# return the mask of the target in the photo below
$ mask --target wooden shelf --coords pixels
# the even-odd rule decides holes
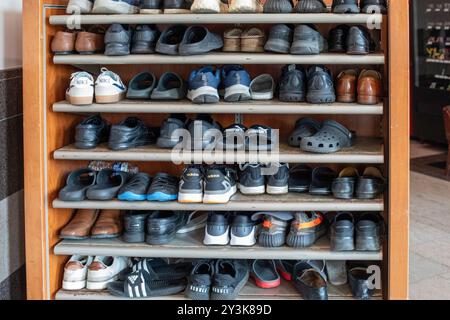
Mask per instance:
[[[291,147],[286,144],[281,144],[278,151],[261,153],[238,151],[226,156],[237,163],[257,162],[264,163],[272,163],[276,162],[291,163],[364,163],[381,164],[384,162],[383,147],[382,143],[379,139],[369,138],[361,138],[356,140],[353,146],[332,154],[317,154],[304,152],[297,148]],[[55,160],[93,160],[116,161],[150,161],[157,162],[200,163],[225,163],[225,152],[215,151],[217,152],[188,151],[177,154],[173,153],[172,149],[162,149],[154,145],[131,149],[124,151],[113,151],[109,150],[106,144],[102,144],[96,148],[91,150],[84,150],[76,149],[73,144],[55,151],[53,155]]]
[[[383,104],[371,105],[361,105],[353,103],[314,104],[304,103],[291,103],[281,102],[277,100],[263,101],[254,101],[238,103],[233,103],[221,102],[217,104],[199,105],[186,100],[180,101],[139,101],[125,100],[114,104],[94,104],[87,106],[76,106],[64,101],[53,104],[53,112],[59,112],[82,113],[175,113],[199,113],[222,114],[238,113],[245,114],[294,114],[301,115],[318,114],[379,115],[383,115]]]
[[[227,64],[242,64],[246,65],[253,64],[265,64],[272,65],[277,64],[281,65],[288,64],[308,64],[339,65],[383,65],[385,62],[385,57],[383,53],[377,53],[365,55],[353,55],[326,53],[318,55],[296,55],[284,54],[262,53],[232,53],[214,52],[203,55],[181,56],[175,56],[155,54],[119,56],[93,55],[54,55],[53,62],[57,64],[82,65],[136,65],[147,64],[151,65],[162,64],[190,65]]]
[[[350,24],[377,24],[381,25],[384,16],[380,14],[341,14],[323,13],[321,14],[169,14],[147,15],[136,14],[132,15],[81,15],[77,17],[77,23],[82,25],[93,24],[110,24],[114,23],[129,24],[228,24],[265,24],[288,23],[312,23],[319,24],[323,23]],[[73,22],[73,16],[69,15],[54,15],[49,18],[50,25],[67,25]]]
[[[272,289],[261,289],[254,284],[251,279],[243,289],[237,299],[238,300],[302,300],[301,296],[295,288],[293,284],[283,280],[280,287]],[[75,291],[59,290],[56,295],[56,300],[127,300],[127,298],[116,297],[109,294],[108,291],[95,291],[83,290]],[[354,299],[349,289],[348,285],[336,286],[328,285],[328,295],[330,300],[350,300]],[[164,300],[168,299],[175,300],[187,300],[182,292],[181,294],[165,297],[159,297],[143,299],[144,300]],[[374,300],[381,300],[381,291],[376,291],[372,298]]]
[[[53,201],[53,208],[59,208],[82,209],[106,209],[129,210],[148,210],[179,211],[206,211],[210,210],[221,211],[312,211],[316,210],[321,211],[384,211],[384,203],[382,197],[372,200],[344,200],[336,199],[331,196],[312,196],[308,194],[304,194],[290,193],[286,195],[280,195],[276,196],[267,194],[255,196],[245,196],[238,192],[227,204],[197,204],[179,203],[175,201],[169,202],[151,202],[147,201],[131,202],[114,200],[110,201],[89,201],[89,200],[77,202],[64,201],[57,199]]]
[[[306,248],[291,248],[286,246],[277,248],[267,248],[257,245],[250,247],[212,246],[207,246],[203,245],[204,229],[178,236],[167,245],[149,245],[145,243],[131,244],[118,239],[94,240],[63,240],[53,248],[54,254],[59,255],[115,256],[136,257],[186,258],[193,259],[255,259],[312,260],[345,260],[378,261],[382,260],[382,252],[364,252],[360,251],[338,252],[334,252],[330,250],[329,241],[326,236],[318,240],[312,247]]]

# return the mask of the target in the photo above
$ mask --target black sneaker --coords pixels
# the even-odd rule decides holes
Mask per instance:
[[[161,148],[173,148],[179,144],[184,138],[180,135],[176,134],[178,130],[186,129],[187,121],[185,114],[174,114],[164,121],[161,127],[160,131],[160,135],[157,141],[157,146]]]
[[[263,125],[252,125],[248,130],[246,134],[246,150],[251,151],[270,151],[276,147],[276,143],[280,140],[276,133],[270,127]]]
[[[366,213],[361,216],[356,224],[355,233],[356,237],[355,242],[357,251],[379,251],[381,248],[381,238],[384,224],[381,215],[374,213]]]
[[[177,231],[181,229],[186,222],[187,215],[183,212],[161,211],[155,211],[149,215],[147,219],[146,230],[146,243],[153,245],[158,245],[167,244],[175,238]]]
[[[270,194],[274,195],[283,194],[287,194],[289,190],[289,165],[285,163],[283,164],[278,164],[276,169],[278,169],[276,173],[268,178],[267,187],[267,193]]]
[[[147,218],[151,212],[149,211],[128,211],[124,216],[124,227],[123,240],[128,243],[138,243],[145,242],[145,236],[146,222]]]
[[[290,231],[286,239],[287,245],[291,247],[298,248],[310,247],[321,237],[326,234],[327,228],[327,221],[323,214],[319,212],[296,212],[294,215],[295,217],[291,224]]]
[[[207,170],[205,176],[205,187],[204,192],[203,203],[210,204],[224,204],[229,202],[231,198],[237,191],[236,177],[236,173],[234,169],[227,167],[214,167]]]
[[[91,149],[97,147],[100,143],[108,141],[109,134],[110,130],[110,124],[99,115],[94,115],[83,120],[76,128],[75,147],[79,149]]]
[[[210,115],[206,114],[199,114],[196,120],[191,122],[188,129],[190,134],[191,140],[192,145],[191,146],[193,150],[202,150],[206,148],[211,149],[215,148],[219,143],[217,139],[220,133],[220,137],[221,135],[222,129],[221,125],[214,120]]]
[[[211,286],[213,280],[214,272],[214,262],[206,260],[200,260],[195,263],[190,274],[188,278],[188,284],[185,293],[185,297],[192,300],[209,300],[210,296]]]
[[[146,126],[143,121],[135,117],[129,117],[118,124],[112,126],[108,144],[108,147],[112,150],[125,150],[130,148],[134,148],[150,144],[155,142],[156,136],[152,129]]]
[[[249,195],[256,195],[265,193],[265,178],[262,174],[262,166],[259,164],[245,164],[244,166],[240,165],[239,189],[242,194]]]
[[[233,124],[223,130],[223,141],[218,143],[218,149],[223,150],[237,151],[237,150],[241,151],[245,151],[245,135],[248,128],[240,124]]]
[[[178,201],[182,203],[201,203],[203,200],[203,171],[202,167],[197,165],[193,165],[188,167],[184,169],[182,176],[180,180],[178,197]]]
[[[230,245],[233,246],[245,246],[243,247],[254,246],[256,243],[256,229],[255,222],[251,218],[251,213],[245,213],[241,212],[235,214],[232,220],[231,227],[230,238]]]
[[[308,85],[307,96],[307,102],[316,104],[327,103],[333,103],[336,99],[333,80],[330,71],[326,67],[318,66],[311,66],[307,72],[307,81]]]
[[[230,230],[229,221],[230,213],[226,212],[209,212],[207,222],[205,229],[205,234],[203,242],[206,245],[219,245],[223,246],[228,244],[230,239]]]
[[[118,200],[123,201],[145,201],[147,197],[147,191],[150,185],[152,178],[146,173],[138,173],[133,175],[131,179],[119,190],[118,196]]]
[[[162,202],[173,201],[177,200],[178,196],[179,179],[177,177],[170,175],[166,173],[158,173],[153,179],[153,180],[148,191],[147,198],[148,201],[157,201]]]
[[[217,260],[215,267],[215,273],[211,293],[210,300],[235,300],[248,281],[249,275],[249,268],[246,260]]]

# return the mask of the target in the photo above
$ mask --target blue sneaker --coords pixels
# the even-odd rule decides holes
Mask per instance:
[[[207,67],[203,67],[199,69],[192,72],[189,78],[189,90],[187,96],[192,102],[200,104],[209,103],[215,103],[219,102],[219,96],[218,89],[220,82],[220,70],[217,69],[214,73],[213,67],[209,66]]]
[[[140,7],[140,0],[95,0],[94,7],[93,5],[92,13],[99,14],[134,14],[139,13]]]
[[[174,201],[178,199],[178,192],[179,180],[177,177],[170,175],[166,173],[157,173],[152,182],[148,191],[147,198],[148,201],[156,201],[163,202]]]
[[[249,74],[242,66],[238,65],[226,65],[222,70],[222,76],[225,89],[224,99],[228,102],[246,101],[251,100],[250,87],[251,79]]]
[[[138,173],[132,177],[120,190],[118,194],[118,200],[123,201],[145,201],[147,198],[147,191],[151,182],[151,178],[148,174],[144,173]]]

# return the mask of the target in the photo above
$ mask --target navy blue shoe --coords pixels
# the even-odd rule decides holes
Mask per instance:
[[[120,190],[118,196],[118,200],[125,201],[145,201],[147,198],[147,191],[151,182],[151,178],[148,174],[144,173],[138,173],[131,178]]]
[[[148,191],[147,198],[148,201],[155,201],[164,202],[173,201],[177,200],[178,196],[178,188],[179,180],[177,177],[170,175],[166,173],[158,173],[154,178],[152,182]]]
[[[207,67],[203,67],[199,69],[192,72],[189,78],[189,90],[187,96],[192,102],[200,104],[209,103],[215,103],[219,102],[219,96],[218,89],[220,82],[220,71],[216,70],[214,71],[213,67],[209,66]]]
[[[242,66],[238,65],[226,65],[222,70],[222,76],[225,89],[224,99],[228,102],[246,101],[251,100],[250,87],[251,79],[249,74]]]

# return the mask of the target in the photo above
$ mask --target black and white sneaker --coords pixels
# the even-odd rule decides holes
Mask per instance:
[[[204,192],[203,203],[208,204],[223,204],[228,203],[231,198],[237,191],[236,177],[236,173],[234,169],[227,167],[214,167],[209,169],[208,169],[205,175],[205,185]]]
[[[249,275],[249,270],[247,260],[217,260],[215,267],[215,272],[210,298],[212,300],[235,300],[248,281]]]
[[[206,260],[200,260],[195,263],[192,269],[191,273],[188,278],[188,284],[185,293],[186,298],[194,300],[209,300],[210,296],[211,286],[214,274],[214,262]]]
[[[205,234],[203,243],[206,245],[219,245],[223,246],[229,244],[230,238],[229,213],[225,212],[210,212],[208,216],[207,223],[205,229]]]
[[[234,124],[224,129],[223,134],[223,141],[218,143],[218,148],[222,150],[228,150],[233,151],[240,150],[245,151],[246,140],[245,136],[247,128],[241,124]]]
[[[182,203],[201,203],[203,200],[203,173],[202,167],[193,165],[195,166],[190,166],[184,169],[180,182],[179,188],[178,201]]]
[[[268,178],[267,187],[266,189],[268,194],[276,195],[283,194],[287,194],[289,190],[289,165],[287,164],[279,164],[277,165],[278,169],[277,172],[273,175]]]
[[[251,218],[251,213],[237,213],[233,218],[231,225],[231,232],[230,246],[254,246],[256,243],[256,227],[255,223]]]
[[[265,178],[262,174],[262,168],[260,164],[245,164],[244,166],[240,165],[239,188],[240,192],[245,195],[257,195],[265,193]]]

